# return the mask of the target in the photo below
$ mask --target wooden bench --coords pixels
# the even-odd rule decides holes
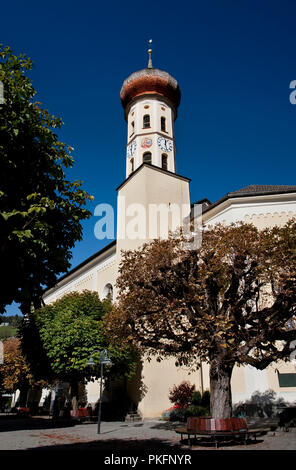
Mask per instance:
[[[226,432],[220,431],[188,431],[187,428],[176,428],[175,431],[181,435],[181,440],[183,440],[183,435],[187,435],[188,444],[191,448],[191,444],[192,446],[191,439],[192,437],[197,438],[207,438],[213,440],[217,449],[218,445],[218,442],[222,440],[227,441],[234,439],[243,440],[246,446],[250,437],[254,437],[256,442],[257,435],[262,435],[262,433],[266,432],[266,429],[256,429],[244,431],[224,431]]]
[[[187,436],[189,446],[192,446],[191,438],[199,438],[214,441],[216,449],[220,441],[238,440],[245,443],[246,446],[248,441],[252,436],[256,439],[258,435],[262,435],[267,429],[248,429],[246,420],[241,418],[218,419],[214,419],[207,417],[203,417],[199,418],[188,418],[186,427],[175,428],[175,431],[179,434],[181,434],[181,440],[183,440],[183,436]]]

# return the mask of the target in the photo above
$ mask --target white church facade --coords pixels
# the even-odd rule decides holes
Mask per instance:
[[[135,249],[145,242],[161,235],[161,221],[157,222],[157,217],[152,219],[148,216],[161,205],[179,208],[182,220],[190,218],[192,204],[190,200],[189,184],[191,180],[176,173],[176,148],[174,134],[174,125],[180,101],[180,90],[177,81],[168,73],[152,67],[151,59],[148,68],[135,72],[124,81],[120,94],[127,124],[126,169],[126,180],[118,187],[117,239],[70,271],[59,280],[56,286],[45,292],[44,299],[45,304],[51,303],[73,290],[80,292],[86,289],[97,291],[101,299],[111,294],[116,302],[117,291],[115,286],[122,250]],[[266,186],[252,185],[231,193],[214,203],[204,199],[197,202],[202,210],[202,223],[207,226],[222,223],[226,224],[239,221],[252,223],[260,228],[283,224],[296,215],[296,186]],[[159,363],[154,360],[148,362],[143,359],[141,374],[141,379],[146,392],[138,399],[137,380],[128,384],[127,390],[132,400],[137,404],[139,413],[144,417],[156,417],[171,406],[168,397],[168,391],[173,385],[177,385],[184,380],[188,380],[200,390],[209,389],[209,370],[206,363],[194,374],[188,375],[186,368],[176,368],[174,358]],[[296,401],[296,361],[272,365],[263,371],[258,371],[251,367],[235,367],[232,379],[232,394],[234,403],[248,399],[257,389],[261,392],[271,389],[280,397],[289,402]],[[131,236],[129,231],[135,205],[145,208],[141,218],[146,230],[139,237]],[[88,402],[94,403],[98,400],[99,386],[97,382],[87,384]],[[174,229],[174,221],[170,218],[165,221],[169,229]]]

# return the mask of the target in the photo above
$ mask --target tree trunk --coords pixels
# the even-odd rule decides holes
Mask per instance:
[[[29,385],[25,384],[21,386],[19,390],[20,390],[20,394],[18,400],[18,406],[21,407],[26,407],[27,405],[27,401],[29,389],[30,388]]]
[[[234,365],[226,365],[218,360],[213,360],[210,364],[210,398],[211,418],[230,418],[232,415],[232,407],[231,386],[230,382],[233,368]]]

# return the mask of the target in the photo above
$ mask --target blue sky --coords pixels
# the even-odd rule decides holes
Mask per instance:
[[[37,98],[52,114],[62,117],[65,125],[59,134],[62,140],[75,148],[75,164],[68,177],[83,180],[85,189],[96,198],[88,205],[93,214],[96,205],[103,202],[116,206],[116,189],[125,177],[126,126],[119,97],[122,82],[131,73],[147,66],[148,39],[153,38],[153,65],[170,73],[178,80],[182,95],[175,131],[177,150],[177,172],[192,179],[190,189],[192,202],[205,197],[213,202],[229,192],[251,184],[295,184],[295,147],[296,107],[289,102],[289,83],[296,78],[295,48],[296,44],[296,2],[292,0],[220,0],[169,2],[150,1],[146,2],[55,1],[47,2],[14,0],[1,6],[0,42],[13,48],[16,54],[25,53],[35,62],[30,76],[38,93]],[[110,241],[98,241],[93,234],[97,218],[93,217],[83,224],[85,238],[73,250],[73,267],[106,245]],[[9,307],[8,312],[14,313],[14,307]]]

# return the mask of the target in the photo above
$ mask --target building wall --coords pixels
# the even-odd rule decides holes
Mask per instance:
[[[135,249],[145,242],[158,237],[160,233],[160,225],[155,223],[157,219],[149,217],[149,204],[159,205],[164,204],[168,207],[173,204],[177,204],[181,209],[183,205],[187,206],[184,217],[190,214],[189,180],[146,165],[137,172],[131,176],[129,180],[120,187],[118,193],[118,200],[117,243],[117,253],[120,257],[120,251],[123,250]],[[128,235],[128,231],[130,223],[141,208],[143,209],[145,229],[139,233],[139,237],[135,239],[131,239]],[[168,230],[172,227],[169,219],[169,223]],[[133,214],[133,207],[135,211]]]
[[[291,194],[281,194],[246,197],[238,197],[226,200],[203,215],[203,221],[207,226],[219,223],[230,224],[238,221],[242,221],[255,224],[260,229],[265,227],[285,224],[288,219],[296,216],[296,193]]]
[[[56,287],[50,290],[45,294],[43,299],[45,304],[49,304],[57,300],[68,293],[76,291],[81,292],[86,289],[89,290],[97,291],[101,297],[105,286],[109,283],[113,286],[116,280],[116,256],[115,247],[103,256],[94,261],[91,266],[86,265],[64,281],[58,283]]]
[[[162,412],[174,405],[168,399],[169,391],[174,385],[178,385],[183,381],[187,381],[195,385],[196,389],[200,391],[201,385],[200,376],[199,372],[192,373],[187,367],[175,367],[175,358],[166,359],[158,363],[154,357],[150,362],[144,359],[141,374],[141,384],[145,394],[139,402],[138,408],[141,415],[147,418],[152,418],[161,416]],[[131,386],[129,391],[131,396],[136,396],[137,392],[136,387]],[[139,382],[138,380],[134,385],[138,386]]]

